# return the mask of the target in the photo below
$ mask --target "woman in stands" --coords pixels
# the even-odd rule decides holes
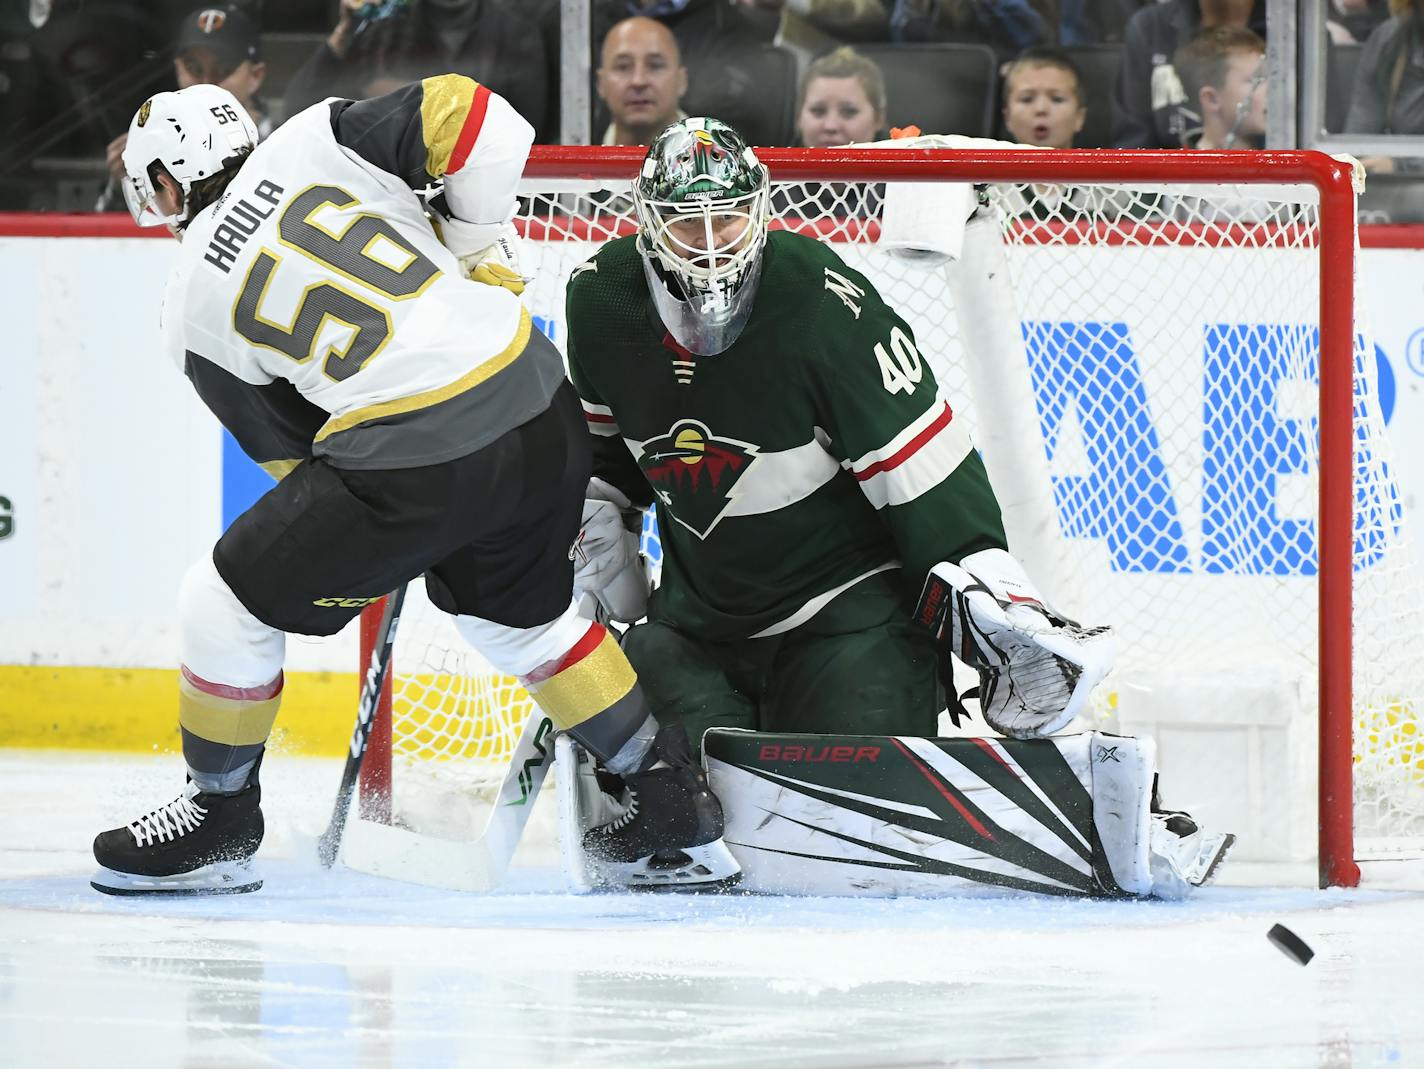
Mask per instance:
[[[812,148],[827,148],[875,141],[884,136],[886,99],[883,75],[876,63],[845,45],[811,63],[801,81],[796,112],[797,135],[801,145]],[[821,185],[806,184],[773,189],[773,205],[777,214],[864,217],[876,213],[884,191],[878,186],[834,183]]]
[[[801,145],[814,148],[838,146],[877,140],[881,136],[885,121],[885,89],[882,73],[874,62],[848,46],[839,48],[815,61],[808,67],[800,88],[797,109],[797,130]]]
[[[1391,18],[1377,27],[1370,36],[1361,55],[1345,129],[1347,134],[1367,134],[1372,133],[1417,135],[1424,132],[1424,0],[1390,0]],[[1424,160],[1371,155],[1361,160],[1371,173],[1424,172]]]

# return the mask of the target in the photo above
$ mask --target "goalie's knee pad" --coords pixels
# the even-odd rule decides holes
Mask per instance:
[[[185,573],[179,592],[180,662],[199,678],[232,687],[251,688],[269,684],[282,671],[285,649],[285,634],[257,619],[242,603],[216,569],[210,554],[206,554]]]

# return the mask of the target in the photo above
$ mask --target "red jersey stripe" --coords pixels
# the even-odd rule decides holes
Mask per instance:
[[[490,93],[488,88],[481,84],[477,86],[467,117],[462,127],[446,169],[446,175],[456,174],[463,166],[476,143],[486,115]]]
[[[901,465],[933,438],[952,421],[952,410],[946,401],[942,411],[933,422],[913,438],[903,447],[890,457],[876,462],[861,471],[854,472],[855,478],[860,481],[866,481],[877,475]]]

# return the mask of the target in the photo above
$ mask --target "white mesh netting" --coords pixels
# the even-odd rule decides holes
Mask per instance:
[[[1207,719],[1223,716],[1215,701],[1281,705],[1280,715],[1310,726],[1316,719],[1319,213],[1309,187],[984,186],[958,265],[892,255],[878,245],[885,186],[801,183],[775,187],[776,225],[810,229],[868,277],[914,329],[919,345],[973,427],[1005,510],[1011,545],[1059,608],[1082,620],[1116,625],[1120,664],[1099,693],[1099,720],[1133,730],[1132,710],[1195,694]],[[1355,371],[1354,674],[1356,828],[1363,851],[1424,840],[1424,746],[1416,722],[1424,686],[1412,647],[1424,630],[1424,587],[1391,471],[1372,348],[1359,317]],[[397,644],[393,753],[398,807],[405,775],[469,785],[499,774],[530,705],[513,681],[492,676],[414,589]],[[626,187],[570,184],[531,191],[521,213],[528,303],[540,326],[563,348],[563,288],[570,271],[608,238],[633,232]],[[646,549],[657,562],[655,534]]]

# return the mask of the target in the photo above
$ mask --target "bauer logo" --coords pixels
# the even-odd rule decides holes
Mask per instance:
[[[8,538],[14,533],[14,520],[13,507],[9,498],[0,495],[0,540]]]
[[[759,748],[758,760],[764,762],[818,763],[854,764],[864,762],[877,763],[881,747],[877,746],[794,744],[764,744]]]

